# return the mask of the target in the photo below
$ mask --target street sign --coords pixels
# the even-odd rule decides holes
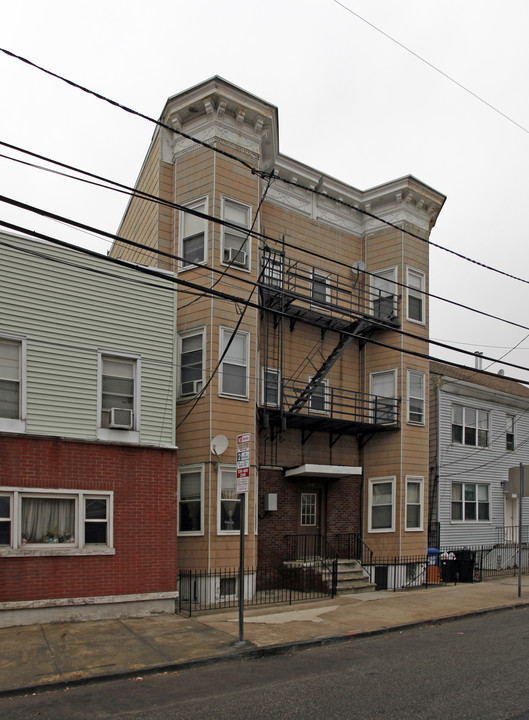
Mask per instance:
[[[245,433],[237,436],[237,465],[237,484],[236,489],[238,494],[249,493],[250,457],[251,434]]]

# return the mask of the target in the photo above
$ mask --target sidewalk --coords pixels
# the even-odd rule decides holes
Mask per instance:
[[[342,596],[292,605],[245,608],[244,639],[252,643],[241,648],[234,646],[239,636],[238,609],[206,614],[198,613],[191,618],[169,615],[144,618],[36,625],[0,629],[0,695],[74,684],[97,678],[140,676],[144,673],[172,671],[186,667],[225,659],[284,652],[301,645],[341,641],[368,634],[507,608],[529,606],[529,582],[523,577],[522,597],[518,598],[517,578],[509,577],[472,584],[444,585],[402,592],[380,592]]]

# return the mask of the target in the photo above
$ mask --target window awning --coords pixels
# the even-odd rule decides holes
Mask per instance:
[[[336,478],[362,474],[362,468],[358,466],[325,465],[317,464],[305,464],[294,468],[289,469],[285,471],[285,477],[321,477]]]

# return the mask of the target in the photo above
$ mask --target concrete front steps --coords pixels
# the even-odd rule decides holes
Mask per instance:
[[[338,559],[338,566],[337,589],[337,595],[371,592],[376,590],[376,584],[370,582],[367,574],[356,560],[348,559]],[[323,578],[331,583],[331,573],[326,573]]]

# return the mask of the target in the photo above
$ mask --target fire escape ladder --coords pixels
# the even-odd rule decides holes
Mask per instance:
[[[289,410],[290,413],[299,413],[310,399],[314,391],[325,377],[340,357],[353,338],[351,335],[342,335],[338,343],[320,367],[307,385],[302,391],[294,403]]]

